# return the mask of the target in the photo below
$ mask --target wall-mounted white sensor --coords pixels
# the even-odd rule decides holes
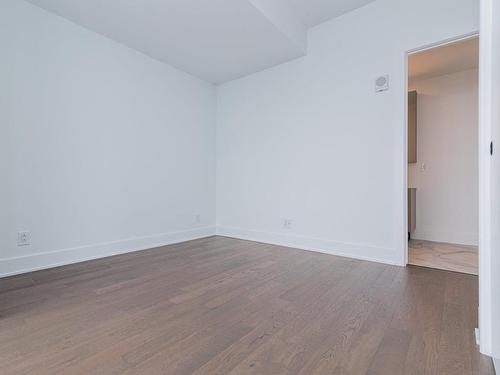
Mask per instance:
[[[378,77],[375,81],[375,92],[380,92],[387,91],[389,88],[389,75],[385,75]]]
[[[31,235],[29,231],[20,231],[19,233],[18,231],[17,245],[20,246],[27,246],[31,244]]]

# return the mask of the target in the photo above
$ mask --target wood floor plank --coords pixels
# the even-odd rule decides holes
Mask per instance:
[[[478,284],[475,276],[411,266],[404,268],[222,237],[211,237],[204,239],[11,277],[0,280],[0,361],[2,374],[122,374],[267,375],[380,374],[387,375],[456,374],[491,375],[494,371],[490,360],[478,353],[472,331],[477,325]]]

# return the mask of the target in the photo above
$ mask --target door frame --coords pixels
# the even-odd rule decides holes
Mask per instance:
[[[493,136],[493,39],[495,17],[493,6],[494,0],[480,0],[480,32],[479,83],[479,204],[479,314],[480,352],[491,357],[493,353],[493,302],[492,271],[491,267],[492,255],[492,215],[491,166],[492,160],[489,150],[489,146]]]
[[[404,56],[404,96],[404,116],[403,139],[403,191],[402,218],[404,231],[401,240],[402,240],[403,256],[402,262],[404,266],[408,266],[408,192],[407,194],[408,188],[408,91],[409,87],[408,76],[409,71],[408,66],[408,59],[410,55],[439,47],[474,38],[479,37],[479,31],[475,31],[473,32],[442,40],[405,51]],[[481,191],[481,181],[479,181],[480,186],[479,191]],[[481,161],[479,163],[481,166]]]

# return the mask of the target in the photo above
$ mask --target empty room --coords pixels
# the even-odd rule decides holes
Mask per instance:
[[[492,375],[500,368],[500,79],[500,3],[496,0],[44,0],[1,0],[0,13],[0,374],[10,374],[361,375]]]

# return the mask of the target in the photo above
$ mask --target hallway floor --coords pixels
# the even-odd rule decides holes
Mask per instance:
[[[476,275],[478,275],[478,248],[474,246],[469,246],[418,240],[410,240],[409,245],[409,264],[426,267]]]

